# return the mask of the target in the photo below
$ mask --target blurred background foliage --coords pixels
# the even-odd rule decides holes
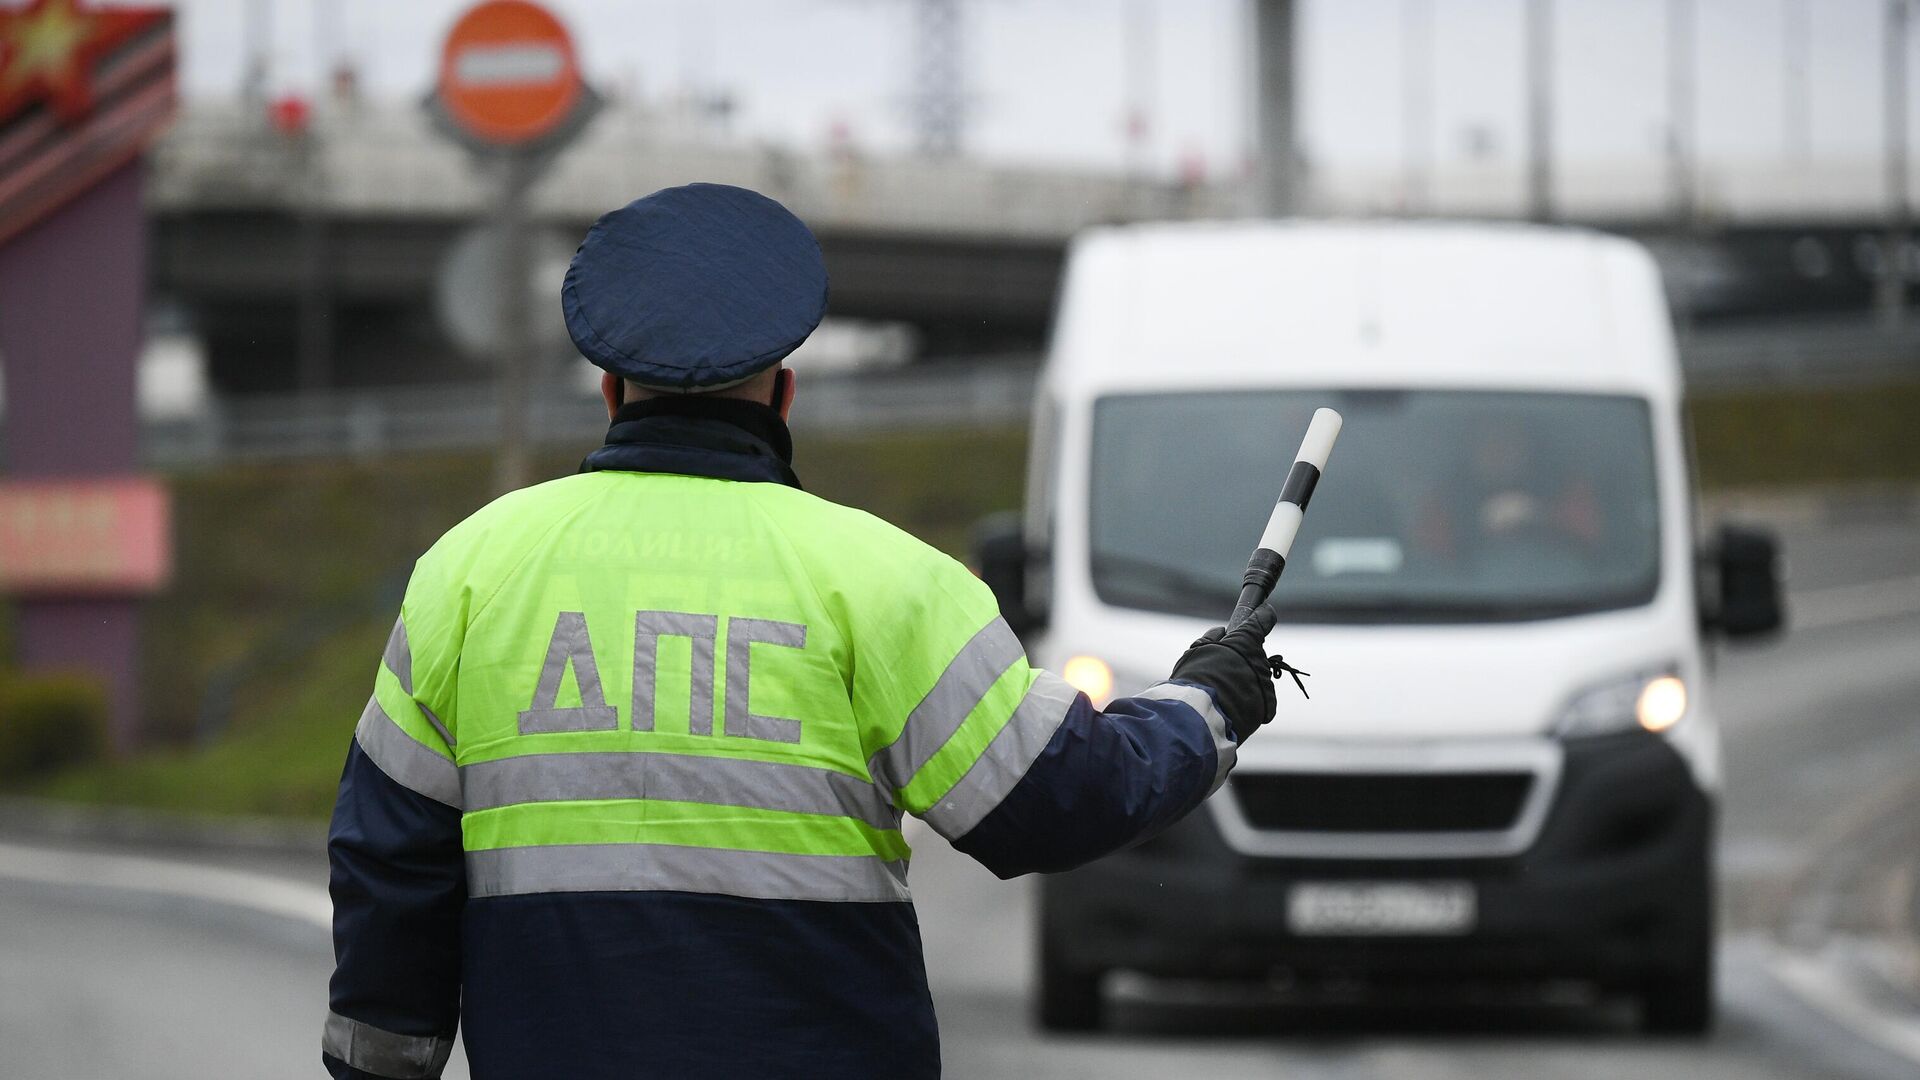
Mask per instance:
[[[0,670],[0,757],[0,782],[48,773],[64,767],[97,762],[106,750],[106,698],[96,683],[79,675],[30,675],[10,670]]]

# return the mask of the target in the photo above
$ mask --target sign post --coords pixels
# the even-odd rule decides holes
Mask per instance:
[[[0,361],[6,376],[5,483],[0,485],[0,590],[15,599],[20,664],[30,670],[77,669],[101,679],[107,692],[111,743],[118,752],[133,747],[139,733],[137,670],[139,597],[162,584],[166,570],[165,490],[139,477],[135,377],[142,335],[145,274],[144,153],[176,109],[172,12],[162,8],[94,8],[85,0],[35,0],[0,11]]]
[[[473,153],[480,166],[493,174],[495,193],[493,211],[502,236],[499,267],[500,339],[496,346],[500,413],[495,486],[503,492],[530,482],[528,419],[533,341],[525,282],[529,255],[529,191],[560,150],[578,136],[602,104],[581,76],[572,39],[554,14],[529,0],[487,0],[467,10],[452,27],[443,46],[436,88],[426,105],[437,126]]]

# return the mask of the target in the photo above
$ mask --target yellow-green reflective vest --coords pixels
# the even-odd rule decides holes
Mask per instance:
[[[1058,677],[1030,668],[987,589],[958,563],[876,518],[782,485],[606,470],[569,477],[503,496],[455,528],[419,560],[356,736],[365,752],[396,782],[461,810],[471,897],[559,891],[680,890],[774,899],[878,901],[907,899],[902,811],[922,816],[947,839],[961,837],[1004,797],[1055,732],[1074,695]]]

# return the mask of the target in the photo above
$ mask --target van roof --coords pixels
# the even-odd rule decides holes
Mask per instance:
[[[1522,225],[1427,222],[1330,223],[1282,220],[1154,224],[1101,228],[1082,234],[1072,246],[1049,375],[1097,391],[1172,387],[1429,385],[1677,394],[1679,374],[1657,269],[1644,248],[1634,242],[1585,230]]]

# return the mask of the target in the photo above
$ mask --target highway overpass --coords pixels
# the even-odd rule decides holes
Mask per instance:
[[[191,105],[153,159],[153,264],[156,294],[205,340],[214,383],[226,391],[274,391],[309,384],[345,386],[432,382],[466,370],[434,322],[431,295],[438,268],[453,238],[487,213],[487,181],[412,108],[341,104],[320,111],[306,133],[289,136],[238,105]],[[1067,238],[1090,225],[1137,220],[1240,216],[1248,201],[1240,178],[1190,181],[954,160],[869,156],[849,146],[817,152],[690,134],[634,106],[610,108],[534,191],[539,222],[570,243],[598,213],[657,187],[697,179],[743,184],[781,198],[819,233],[833,279],[835,316],[912,323],[930,356],[1032,352],[1043,339]],[[1555,198],[1562,219],[1640,236],[1655,246],[1681,299],[1701,322],[1866,309],[1875,279],[1891,265],[1920,277],[1920,252],[1887,258],[1878,161],[1823,161],[1805,168],[1725,167],[1701,175],[1693,219],[1678,229],[1662,169],[1564,163]],[[1409,201],[1401,177],[1387,170],[1312,173],[1307,210],[1313,214],[1512,218],[1525,200],[1518,166],[1467,162],[1434,173],[1426,202]]]

